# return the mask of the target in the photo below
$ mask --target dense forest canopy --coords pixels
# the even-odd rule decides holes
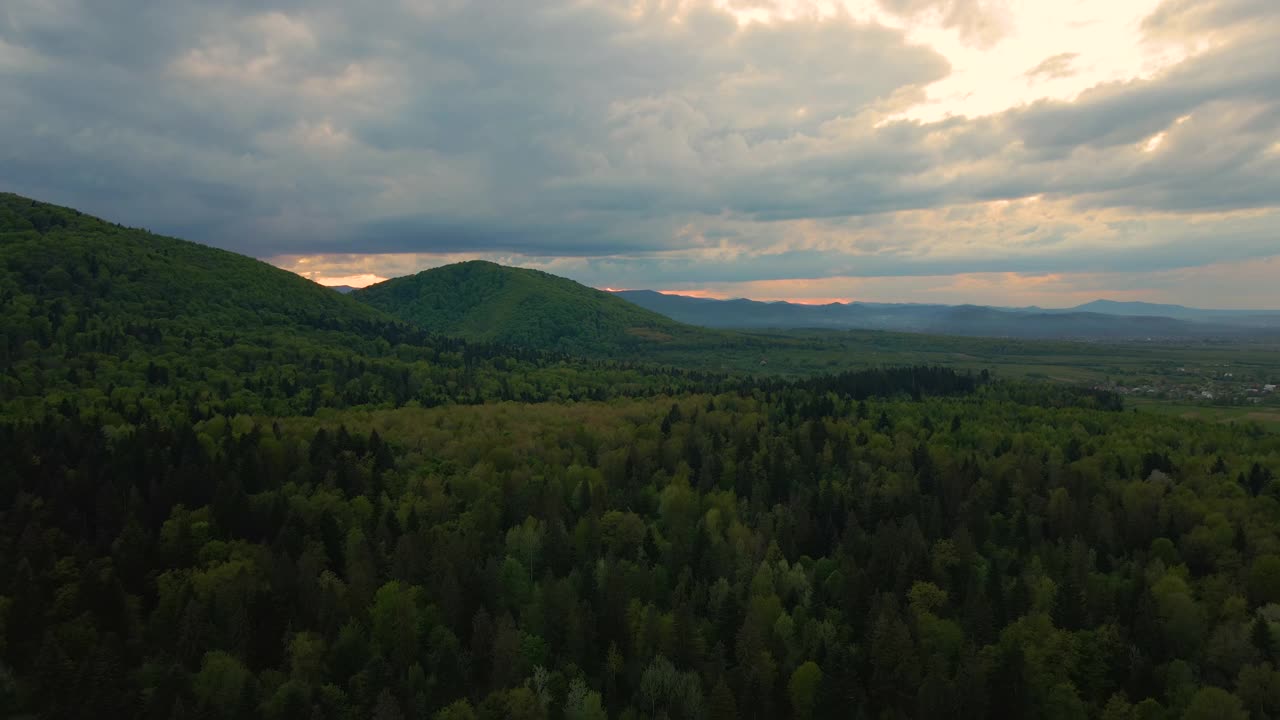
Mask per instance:
[[[1251,424],[1210,424],[1130,411],[1112,392],[993,379],[986,374],[938,367],[879,368],[794,378],[721,375],[441,336],[251,259],[103,223],[68,210],[0,195],[0,455],[0,717],[580,719],[877,718],[1266,718],[1280,715],[1280,436]]]

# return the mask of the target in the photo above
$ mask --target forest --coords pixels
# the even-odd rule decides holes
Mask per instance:
[[[1280,718],[1280,435],[1251,422],[1211,423],[1136,411],[1114,393],[1070,384],[1016,380],[969,367],[840,365],[807,375],[720,373],[708,368],[464,339],[435,332],[251,259],[104,223],[72,211],[5,194],[0,202],[0,713],[2,718],[538,719],[988,718]]]

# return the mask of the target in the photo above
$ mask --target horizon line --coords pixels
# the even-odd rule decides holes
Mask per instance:
[[[846,297],[802,298],[753,298],[706,290],[688,290],[616,287],[610,285],[593,288],[612,294],[628,292],[655,292],[663,295],[728,302],[738,300],[771,304],[786,304],[813,307],[836,305],[890,305],[956,307],[970,306],[996,309],[1064,311],[1075,310],[1099,303],[1149,306],[1153,308],[1173,308],[1192,311],[1251,313],[1280,313],[1280,309],[1258,308],[1233,308],[1194,306],[1180,304],[1135,300],[1115,300],[1101,296],[1076,305],[1066,306],[1022,305],[997,305],[978,302],[946,303],[902,300],[884,301],[862,300]],[[318,284],[328,287],[344,287],[359,289],[385,281],[410,276],[383,277],[371,273],[328,277],[311,277],[298,273]]]

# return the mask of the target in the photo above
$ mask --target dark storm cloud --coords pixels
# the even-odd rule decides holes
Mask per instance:
[[[675,24],[660,15],[637,19],[613,4],[544,3],[424,3],[419,10],[388,2],[349,12],[340,5],[220,4],[132,2],[49,5],[22,0],[7,14],[0,39],[29,52],[29,64],[8,68],[4,101],[21,110],[0,120],[12,154],[0,179],[18,189],[57,189],[51,196],[113,217],[195,228],[197,238],[257,253],[320,250],[357,241],[351,230],[374,230],[371,247],[405,244],[382,239],[378,220],[417,212],[456,226],[458,217],[548,219],[587,245],[595,225],[567,217],[586,210],[663,213],[718,211],[724,200],[714,186],[730,167],[715,168],[717,151],[735,166],[755,144],[818,128],[822,123],[946,74],[946,62],[928,49],[908,46],[896,30],[846,23],[795,23],[739,31],[729,16],[710,10],[694,12]],[[289,146],[287,134],[301,123],[336,122],[352,145],[341,158],[319,159],[314,148]],[[319,97],[299,90],[337,77],[356,66],[383,83],[369,92]],[[418,197],[391,207],[369,207],[367,195],[385,186],[417,180],[424,166],[438,175],[409,190]],[[521,248],[512,232],[459,232],[460,236]],[[184,192],[203,197],[221,185],[225,203],[181,201]],[[313,218],[294,232],[277,221],[291,212]],[[248,239],[261,220],[270,222],[274,235]],[[317,236],[311,224],[331,226]]]
[[[0,186],[109,217],[253,254],[514,252],[535,256],[603,257],[656,276],[737,279],[1077,268],[1183,266],[1210,256],[1195,240],[1213,233],[1218,256],[1258,257],[1277,252],[1265,217],[1154,242],[1140,227],[1089,226],[1114,235],[1116,251],[1074,251],[1093,236],[1041,228],[1008,236],[1023,251],[994,256],[939,214],[932,228],[899,226],[894,214],[1039,195],[1079,210],[1185,213],[1274,208],[1280,195],[1280,66],[1275,61],[1274,4],[1235,0],[1210,3],[1166,2],[1143,26],[1150,37],[1215,32],[1217,47],[1150,78],[1095,87],[1072,102],[1044,101],[988,117],[924,123],[889,119],[951,70],[944,58],[893,29],[840,17],[743,26],[708,6],[673,17],[667,3],[381,1],[358,7],[338,2],[9,0],[0,20]],[[955,0],[881,0],[886,9],[905,17],[932,12],[976,41],[990,42],[1003,17],[995,5]],[[844,248],[805,249],[797,238],[809,220],[851,237]],[[721,248],[736,252],[701,260],[644,259],[643,254]],[[1055,55],[1031,74],[1066,73],[1070,58]],[[895,250],[869,253],[873,237],[897,237]]]
[[[340,242],[335,245],[339,252],[402,253],[419,251],[426,247],[437,253],[466,253],[481,248],[494,248],[509,252],[565,257],[578,257],[598,254],[604,237],[610,252],[622,254],[655,250],[653,239],[647,235],[620,231],[607,222],[581,220],[570,228],[564,224],[506,223],[457,220],[447,221],[431,216],[409,216],[374,221],[361,226],[348,243]],[[645,222],[644,218],[638,218],[637,223]]]

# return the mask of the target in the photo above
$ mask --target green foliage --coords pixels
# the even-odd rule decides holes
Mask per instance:
[[[801,665],[792,673],[788,685],[788,692],[794,717],[798,720],[807,720],[812,717],[822,676],[822,672],[816,663],[808,661]]]
[[[731,690],[726,682],[722,678],[713,688],[708,704],[708,720],[738,720],[739,716],[735,699]]]
[[[461,699],[440,710],[433,716],[434,720],[477,720],[477,716],[470,702],[465,699]]]
[[[1136,704],[1133,709],[1133,720],[1165,720],[1168,716],[1163,706],[1157,701],[1151,698],[1147,698]]]
[[[576,677],[571,684],[565,701],[564,710],[565,720],[608,720],[608,716],[603,708],[602,699],[600,693],[590,690],[584,680]]]
[[[410,276],[389,280],[352,293],[353,297],[385,312],[436,332],[475,341],[488,341],[595,356],[614,355],[634,347],[682,339],[722,335],[681,324],[608,293],[539,271],[507,267],[484,261],[470,261],[429,270]]]
[[[1215,687],[1205,687],[1196,692],[1187,708],[1182,715],[1183,720],[1247,720],[1249,716],[1243,707],[1240,699],[1225,690]]]
[[[205,654],[199,672],[193,677],[192,686],[196,709],[213,714],[217,717],[235,718],[246,708],[245,701],[252,699],[253,683],[252,675],[237,658],[223,651],[212,651]]]
[[[1252,564],[1249,573],[1249,591],[1251,599],[1255,602],[1261,604],[1280,602],[1280,555],[1269,554],[1256,558]]]

